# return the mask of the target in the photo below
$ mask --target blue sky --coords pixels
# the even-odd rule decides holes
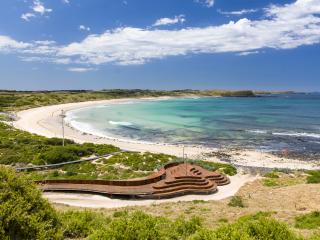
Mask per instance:
[[[157,89],[254,89],[277,90],[320,91],[320,0],[227,0],[97,0],[0,0],[0,89],[34,90],[73,89],[140,88]]]

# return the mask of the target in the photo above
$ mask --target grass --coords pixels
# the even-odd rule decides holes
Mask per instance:
[[[107,217],[96,211],[86,211],[69,211],[60,213],[61,224],[63,228],[63,235],[65,238],[76,239],[82,238],[91,239],[126,239],[130,240],[139,239],[175,239],[196,240],[200,239],[209,240],[219,239],[223,240],[236,239],[256,239],[267,240],[271,239],[280,240],[284,239],[289,240],[307,239],[299,236],[295,233],[284,223],[277,221],[268,214],[261,212],[254,214],[244,216],[239,218],[232,223],[228,223],[228,219],[221,219],[215,227],[209,228],[204,226],[201,218],[197,217],[191,217],[187,220],[181,216],[171,219],[161,216],[155,216],[139,211],[130,212],[126,211],[116,211],[113,216]]]
[[[269,178],[279,178],[279,175],[275,172],[269,172],[265,174],[264,177]]]
[[[228,206],[232,207],[236,207],[243,208],[245,207],[245,205],[242,198],[239,196],[233,196],[228,204]]]
[[[313,229],[320,228],[320,213],[319,211],[316,211],[296,217],[295,222],[295,227],[301,229]]]
[[[188,160],[176,159],[175,162],[183,162],[185,161],[189,163],[198,165],[201,167],[210,171],[219,171],[230,176],[233,176],[237,174],[237,169],[233,165],[229,164],[220,163],[208,161],[196,160],[186,159]]]
[[[288,173],[278,172],[270,172],[266,174],[265,174],[263,179],[262,180],[263,185],[269,187],[282,187],[291,186],[299,184],[302,184],[306,182],[306,178],[304,174],[300,172],[292,173],[286,174]]]
[[[32,172],[28,173],[32,178],[33,180],[56,179],[103,179],[107,180],[114,179],[128,179],[142,177],[146,176],[152,173],[156,168],[160,162],[163,164],[170,161],[175,157],[163,154],[141,153],[121,153],[121,154],[113,156],[111,158],[99,160],[97,163],[87,162],[72,164],[65,165],[57,169],[52,170]],[[144,161],[148,164],[143,164]]]
[[[207,90],[203,91],[195,90],[187,90],[165,91],[143,90],[135,89],[137,90],[125,90],[116,89],[112,90],[92,91],[81,90],[75,91],[47,91],[29,92],[7,91],[0,91],[0,112],[9,112],[21,110],[35,107],[74,102],[80,102],[94,100],[98,100],[122,98],[152,97],[169,96],[182,96],[189,95],[212,96],[224,96],[226,97],[243,96],[251,97],[256,95],[251,91],[237,91],[215,90]]]
[[[91,162],[85,162],[65,165],[60,168],[42,171],[32,172],[27,173],[33,180],[56,179],[103,179],[107,180],[118,179],[128,179],[142,177],[146,176],[152,173],[156,170],[171,162],[176,160],[176,157],[164,154],[155,154],[147,152],[145,153],[133,153],[121,153],[106,159],[97,160],[95,163]],[[197,161],[197,164],[201,165],[209,170],[216,170],[214,163],[202,161]],[[195,203],[199,203],[203,201],[195,201]]]
[[[95,155],[101,155],[119,151],[119,148],[111,145],[98,145],[90,143],[78,144],[70,140],[65,140],[66,146],[62,148],[62,140],[57,138],[47,138],[16,129],[3,123],[0,123],[0,164],[11,165],[25,165],[30,163],[36,165],[49,164],[75,160],[88,156]]]
[[[320,183],[320,170],[311,170],[306,172],[309,176],[307,178],[307,183],[312,184]]]

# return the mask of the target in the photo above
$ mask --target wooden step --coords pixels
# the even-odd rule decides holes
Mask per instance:
[[[160,189],[153,192],[154,194],[159,193],[164,193],[175,192],[181,190],[186,190],[190,189],[195,190],[204,190],[209,189],[213,187],[216,187],[216,184],[212,183],[208,183],[208,184],[200,186],[194,185],[185,185],[173,187],[166,188],[164,189]]]
[[[208,184],[208,182],[198,182],[198,183],[187,181],[189,182],[179,182],[175,183],[173,182],[169,184],[163,183],[164,184],[154,185],[153,188],[158,189],[162,189],[175,187],[180,186],[192,186],[190,185],[195,186],[203,186]]]

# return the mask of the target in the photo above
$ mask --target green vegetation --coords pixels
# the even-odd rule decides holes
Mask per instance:
[[[187,220],[182,216],[177,216],[171,219],[161,216],[155,216],[139,211],[116,211],[113,215],[108,216],[103,211],[95,210],[84,210],[80,211],[70,210],[57,213],[46,200],[42,199],[40,192],[23,173],[16,173],[8,167],[0,167],[0,239],[89,239],[94,240],[98,239],[129,240],[149,239],[196,240],[234,240],[238,239],[247,240],[267,240],[271,239],[278,240],[296,240],[300,239],[313,240],[317,240],[320,236],[317,232],[309,238],[304,238],[298,235],[284,223],[278,221],[271,217],[271,213],[267,212],[259,212],[253,215],[243,216],[231,223],[225,219],[221,219],[217,224],[211,228],[205,227],[201,219],[197,217],[191,217]],[[297,217],[297,223],[302,224],[302,228],[315,228],[319,226],[319,212],[315,212],[308,215]]]
[[[265,178],[262,181],[263,185],[269,187],[282,187],[291,186],[299,184],[302,184],[306,182],[306,178],[304,173],[303,175],[303,172],[295,172],[287,173],[276,171],[272,171],[274,172],[270,172],[264,175]]]
[[[320,228],[320,213],[319,211],[315,211],[313,212],[296,217],[295,222],[295,226],[296,228],[305,229],[313,229]]]
[[[102,214],[91,211],[86,210],[84,211],[68,211],[61,214],[60,218],[62,225],[62,229],[63,237],[68,238],[85,238],[94,233],[94,231],[100,229],[104,229],[107,224],[111,221],[110,218],[106,217]]]
[[[251,91],[238,91],[216,90],[204,90],[206,91],[193,90],[160,91],[146,90],[124,90],[116,89],[114,90],[90,91],[57,91],[29,92],[7,91],[0,91],[0,112],[7,112],[14,111],[36,107],[50,105],[74,102],[79,102],[83,101],[122,98],[150,97],[171,96],[185,96],[189,95],[212,96],[219,96],[234,97],[238,96],[243,97],[251,97],[256,95]]]
[[[30,163],[36,165],[51,164],[76,160],[93,155],[100,156],[105,154],[119,151],[119,148],[109,145],[99,145],[90,143],[78,144],[70,140],[65,140],[66,146],[62,147],[62,140],[57,138],[48,138],[15,129],[8,125],[0,122],[0,164],[13,165],[25,165]],[[160,168],[166,164],[173,161],[177,161],[176,157],[164,154],[138,153],[122,153],[107,159],[102,159],[94,163],[90,162],[85,162],[65,165],[57,169],[29,173],[33,180],[52,179],[125,179],[141,177],[148,175],[158,168]],[[232,175],[236,174],[236,168],[230,165],[203,161],[191,161],[209,170],[219,170],[227,174]]]
[[[94,162],[84,162],[65,165],[55,169],[28,173],[33,180],[56,179],[103,179],[107,180],[116,179],[128,179],[142,177],[146,176],[152,173],[156,170],[171,162],[176,161],[176,157],[164,154],[155,154],[147,152],[146,153],[124,152],[111,157],[107,159],[101,159]],[[219,164],[211,162],[201,161],[196,161],[195,163],[200,165],[205,168],[213,171],[219,169],[224,173],[224,169],[232,169],[232,171],[225,171],[227,173],[235,174],[236,170],[232,166],[225,164]]]
[[[272,171],[274,172],[269,172],[264,175],[264,177],[269,178],[279,178],[279,176],[276,172]]]
[[[237,168],[229,164],[220,163],[207,161],[197,160],[193,160],[187,159],[186,162],[187,162],[198,165],[205,169],[212,171],[216,171],[217,170],[221,172],[230,176],[233,176],[237,174]],[[180,159],[178,160],[175,161],[177,162],[184,162],[184,160]]]
[[[101,155],[113,152],[119,151],[119,148],[109,145],[97,145],[89,143],[81,144],[77,144],[70,140],[65,140],[66,146],[62,148],[62,140],[57,138],[47,138],[32,134],[19,130],[13,128],[3,123],[0,123],[0,164],[12,165],[20,163],[26,164],[31,163],[36,165],[56,163],[80,159],[81,157],[93,155]]]
[[[316,183],[320,183],[320,170],[309,170],[311,171],[307,171],[307,173],[309,176],[307,178],[307,183],[313,184]]]
[[[60,237],[61,228],[57,214],[48,202],[42,198],[40,192],[31,181],[24,176],[19,176],[11,169],[0,165],[0,239],[56,239]]]
[[[28,173],[34,180],[53,179],[104,179],[108,180],[115,179],[128,179],[146,176],[152,173],[160,165],[164,165],[175,158],[172,156],[163,154],[141,153],[136,153],[124,152],[106,159],[101,159],[95,162],[84,162],[65,165],[57,169],[51,170],[32,172]]]
[[[293,233],[288,227],[287,225],[267,216],[264,214],[259,213],[254,215],[242,217],[234,223],[230,224],[226,224],[222,226],[215,230],[202,229],[195,234],[189,239],[196,240],[217,240],[215,239],[224,240],[235,240],[239,239],[248,240],[257,240],[255,239],[264,240],[285,240],[297,240],[302,238]]]
[[[245,206],[243,202],[243,199],[239,196],[233,196],[228,204],[228,206],[235,207],[237,207],[244,208]]]
[[[12,119],[6,114],[4,114],[0,113],[0,121],[9,121]]]

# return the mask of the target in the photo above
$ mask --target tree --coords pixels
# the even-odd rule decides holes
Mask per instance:
[[[32,239],[60,239],[61,237],[59,220],[55,211],[47,201],[41,197],[41,192],[36,187],[28,178],[21,174],[16,174],[14,170],[8,167],[2,166],[0,164],[0,239],[15,239],[19,240],[21,239],[25,240]]]

